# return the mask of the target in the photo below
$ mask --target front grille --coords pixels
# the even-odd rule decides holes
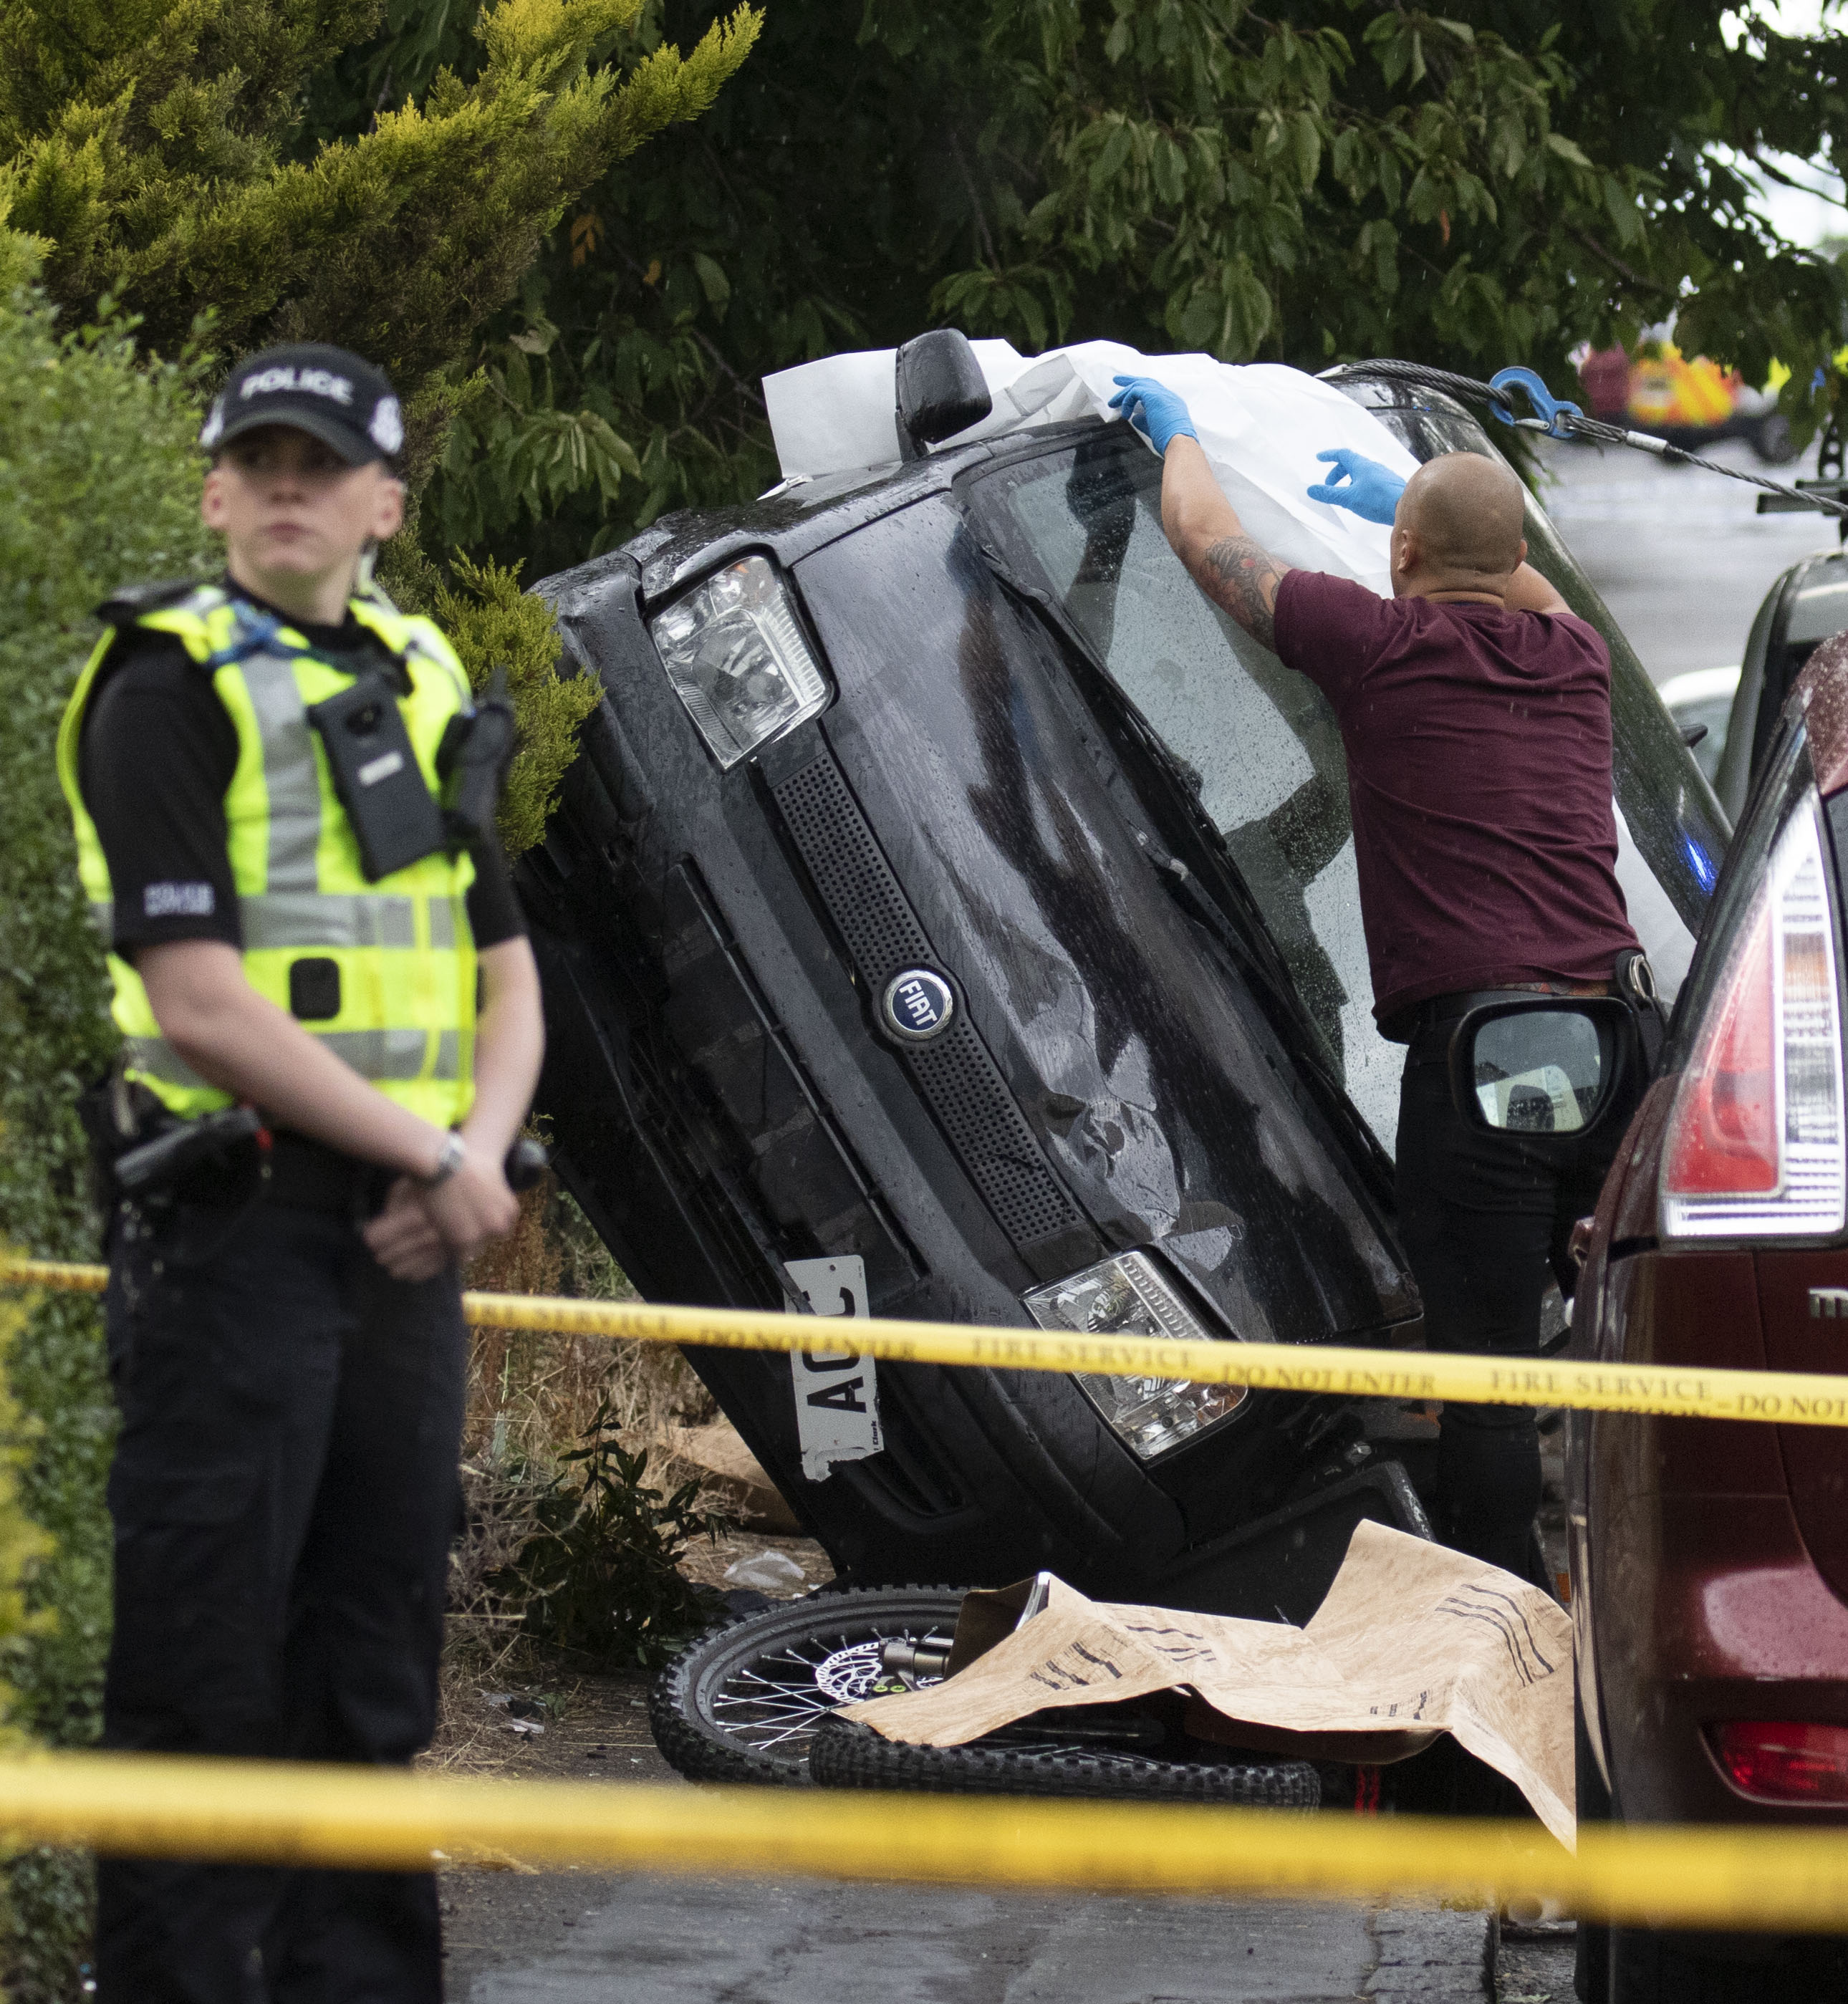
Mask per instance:
[[[903,1055],[915,1081],[1003,1229],[1019,1245],[1064,1231],[1075,1221],[1075,1210],[1044,1162],[1035,1138],[992,1057],[966,1016],[959,1016],[937,1039]]]
[[[939,1037],[899,1055],[1000,1228],[1020,1249],[1080,1223],[1075,1208],[1044,1159],[1036,1138],[988,1049],[966,1014],[959,1013]],[[864,983],[875,997],[894,976],[913,965],[942,965],[831,754],[825,747],[815,759],[771,789],[792,840]]]
[[[906,967],[931,958],[928,942],[831,755],[826,751],[773,790],[775,799],[824,902],[864,979],[880,985]]]

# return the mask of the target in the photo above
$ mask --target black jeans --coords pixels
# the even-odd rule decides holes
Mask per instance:
[[[1574,1279],[1566,1254],[1573,1223],[1592,1210],[1627,1123],[1627,1108],[1614,1105],[1583,1142],[1565,1137],[1527,1140],[1476,1128],[1454,1109],[1446,1067],[1454,1021],[1426,1025],[1414,1036],[1402,1077],[1395,1179],[1402,1241],[1423,1299],[1427,1341],[1431,1350],[1532,1357],[1538,1350],[1541,1302],[1550,1277],[1569,1295]],[[1541,1473],[1534,1409],[1446,1401],[1439,1426],[1437,1532],[1446,1543],[1527,1578],[1534,1575],[1529,1554],[1532,1525],[1541,1498]]]
[[[115,1534],[114,1627],[104,1693],[105,1744],[116,1749],[402,1765],[429,1742],[433,1727],[448,1548],[458,1516],[458,1468],[466,1338],[454,1274],[416,1286],[391,1281],[342,1218],[261,1204],[245,1214],[184,1209],[153,1235],[117,1233],[106,1307],[110,1366],[122,1423],[108,1489]],[[430,2004],[442,1995],[435,1883],[429,1874],[292,1870],[184,1862],[105,1860],[100,1868],[96,1994],[101,2004]]]

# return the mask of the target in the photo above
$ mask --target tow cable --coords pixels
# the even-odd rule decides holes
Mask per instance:
[[[1643,450],[1671,463],[1692,465],[1761,489],[1759,513],[1819,511],[1837,517],[1848,540],[1848,482],[1843,476],[1843,443],[1832,422],[1824,433],[1819,467],[1824,478],[1787,485],[1735,468],[1671,444],[1664,439],[1587,416],[1576,403],[1554,398],[1540,375],[1519,365],[1503,369],[1487,384],[1441,369],[1395,359],[1376,359],[1352,366],[1355,372],[1442,391],[1464,401],[1485,405],[1499,420],[1514,428],[1556,438],[1573,439]],[[1524,396],[1533,415],[1519,415],[1510,398],[1517,391]]]

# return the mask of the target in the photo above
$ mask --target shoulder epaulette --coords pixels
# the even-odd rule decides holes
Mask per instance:
[[[95,608],[95,617],[106,625],[119,627],[131,623],[145,614],[178,602],[199,589],[209,580],[198,579],[175,583],[156,583],[124,587]]]

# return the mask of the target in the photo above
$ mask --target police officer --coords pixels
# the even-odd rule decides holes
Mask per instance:
[[[214,583],[124,592],[69,702],[58,748],[86,892],[105,934],[124,1058],[98,1116],[111,1153],[170,1133],[210,1137],[246,1105],[264,1125],[114,1211],[106,1324],[121,1428],[108,1490],[115,1535],[114,1627],[104,1693],[105,1744],[131,1750],[402,1765],[430,1739],[465,1382],[458,1265],[515,1221],[503,1161],[530,1105],[542,1040],[537,977],[500,849],[488,829],[443,820],[440,792],[480,722],[463,669],[436,625],[399,613],[366,582],[368,552],[402,523],[400,408],[381,372],[339,349],[297,345],[255,355],[233,373],[201,433],[211,457],[202,512],[226,543],[226,574]],[[436,2000],[440,1995],[438,1908],[429,1876],[106,1860],[100,1871],[97,1994],[103,2004],[256,2004],[264,1999]]]
[[[1640,1011],[1653,1007],[1653,990],[1615,874],[1608,653],[1601,638],[1525,560],[1523,489],[1501,461],[1457,453],[1427,463],[1408,482],[1356,453],[1324,452],[1334,470],[1308,494],[1392,527],[1390,600],[1345,578],[1286,566],[1247,534],[1210,470],[1183,400],[1152,378],[1120,377],[1117,405],[1163,457],[1162,522],[1169,541],[1207,596],[1327,696],[1343,732],[1364,927],[1381,1032],[1410,1047],[1402,1081],[1395,1175],[1401,1237],[1424,1302],[1431,1348],[1534,1355],[1549,1269],[1570,1291],[1568,1240],[1573,1221],[1590,1209],[1625,1124],[1619,1107],[1583,1138],[1527,1144],[1478,1131],[1452,1105],[1446,1063],[1451,1032],[1468,1009],[1505,995],[1623,993]],[[1437,1501],[1439,1534],[1454,1546],[1548,1586],[1533,1533],[1542,1478],[1532,1409],[1450,1401],[1440,1421]]]

